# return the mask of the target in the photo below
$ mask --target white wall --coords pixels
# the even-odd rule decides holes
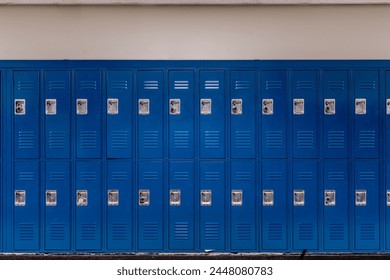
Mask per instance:
[[[372,6],[248,6],[238,7],[214,6],[210,7],[198,6],[153,6],[149,7],[139,6],[4,6],[0,6],[0,59],[390,59],[390,5],[374,5]]]

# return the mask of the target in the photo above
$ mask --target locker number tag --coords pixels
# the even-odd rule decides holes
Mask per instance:
[[[15,206],[25,206],[26,204],[26,191],[22,190],[16,190],[15,193]]]
[[[150,192],[149,190],[141,189],[143,190],[139,190],[139,205],[142,206],[149,206],[150,204]]]
[[[138,103],[138,107],[139,115],[149,115],[150,113],[150,103],[149,99],[139,99]]]
[[[305,191],[303,190],[295,190],[294,193],[294,206],[304,206],[305,202]]]
[[[46,115],[56,115],[57,113],[56,99],[46,99],[45,102],[45,109]]]
[[[25,115],[26,113],[25,103],[25,99],[15,99],[14,104],[14,111],[16,115]]]
[[[366,191],[364,190],[357,190],[356,193],[355,198],[355,202],[356,206],[366,206],[366,196],[367,198]]]
[[[262,102],[262,114],[265,115],[272,115],[273,113],[273,99],[263,99]]]
[[[201,206],[211,206],[212,202],[212,191],[210,190],[201,190]]]
[[[57,204],[57,194],[55,190],[47,190],[46,193],[46,206],[56,206]]]
[[[334,115],[336,112],[336,103],[335,99],[325,99],[324,102],[324,114],[327,115]]]
[[[86,99],[77,99],[76,102],[76,107],[77,115],[87,115],[88,113],[88,100]]]
[[[355,114],[366,114],[366,99],[355,99]]]
[[[107,99],[107,114],[109,114],[113,115],[118,114],[119,107],[119,103],[118,99],[110,98],[111,99]]]
[[[293,114],[296,115],[303,115],[304,113],[304,99],[294,99],[293,102]]]
[[[108,190],[108,194],[106,195],[108,195],[107,200],[108,198],[108,206],[118,206],[119,204],[119,191],[117,190]]]
[[[274,204],[274,191],[272,190],[264,190],[263,193],[263,206],[273,206]]]
[[[180,107],[180,99],[170,99],[169,104],[170,102],[170,114],[173,115],[180,115],[181,108]]]
[[[324,202],[325,206],[335,206],[336,204],[336,194],[335,190],[325,190],[324,195]]]
[[[232,194],[231,201],[232,206],[242,206],[243,200],[243,194],[242,190],[232,190]]]
[[[77,196],[76,199],[77,199],[76,204],[78,206],[87,206],[88,204],[88,194],[86,190],[78,190],[76,196]]]
[[[201,99],[200,103],[201,113],[203,115],[210,115],[211,113],[211,101],[212,103],[211,99]]]
[[[181,202],[181,191],[176,189],[174,190],[170,190],[170,206],[180,206]]]

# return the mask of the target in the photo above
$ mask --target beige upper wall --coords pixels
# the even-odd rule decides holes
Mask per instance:
[[[239,7],[210,7],[196,6],[180,7],[176,6],[168,7],[155,6],[151,7],[132,6],[120,7],[113,6],[67,7],[26,6],[20,7],[8,6],[0,7],[0,59],[390,59],[390,6],[261,6]]]

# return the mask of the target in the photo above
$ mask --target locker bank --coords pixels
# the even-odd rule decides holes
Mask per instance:
[[[390,248],[390,189],[389,185],[390,151],[389,121],[390,107],[390,62],[383,60],[360,61],[356,60],[340,61],[313,60],[305,61],[245,60],[235,61],[0,61],[1,87],[1,195],[1,251],[7,252],[302,252],[388,252]]]

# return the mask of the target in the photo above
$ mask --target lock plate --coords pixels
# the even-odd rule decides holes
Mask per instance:
[[[387,190],[386,197],[387,197],[386,201],[386,205],[389,206],[390,206],[390,190]]]
[[[355,99],[355,114],[366,114],[366,99],[362,98],[359,98]]]
[[[170,114],[173,115],[180,115],[181,111],[180,104],[180,99],[171,99],[169,100],[170,108]]]
[[[234,115],[242,115],[242,99],[232,99],[231,102],[231,114]]]
[[[108,202],[108,206],[118,206],[119,204],[119,191],[117,190],[108,190],[108,194],[106,195],[108,195],[107,200],[108,198],[107,204]]]
[[[76,205],[79,206],[87,206],[88,204],[88,194],[87,190],[78,190],[76,193],[76,200],[77,198]]]
[[[46,99],[45,102],[45,109],[46,115],[56,115],[57,113],[56,99]]]
[[[88,100],[86,99],[77,99],[76,102],[77,111],[77,115],[84,115],[88,114]]]
[[[139,115],[149,115],[150,113],[150,100],[148,99],[139,99],[138,104],[138,109]]]
[[[325,99],[324,102],[324,114],[327,115],[334,115],[336,112],[336,100],[334,99]]]
[[[334,190],[325,190],[324,193],[324,202],[325,206],[335,206],[336,204],[336,191]]]
[[[211,206],[212,202],[212,191],[210,190],[201,190],[201,206]]]
[[[25,115],[26,113],[26,104],[25,99],[15,99],[14,104],[14,109],[15,115]]]
[[[204,115],[210,115],[211,113],[211,109],[212,103],[211,99],[201,99],[200,104],[201,114]]]
[[[304,99],[294,99],[293,102],[293,114],[296,115],[303,115],[304,113]]]
[[[110,98],[108,99],[107,100],[107,114],[109,114],[113,115],[118,114],[119,106],[119,100],[115,98]]]
[[[390,115],[390,99],[387,99],[386,102],[386,114],[389,115]]]
[[[139,189],[139,205],[142,206],[149,206],[150,204],[150,191],[145,189],[141,189],[140,191]]]
[[[263,190],[263,206],[273,206],[274,204],[274,191],[272,190]]]
[[[15,193],[15,202],[14,200],[15,206],[25,206],[26,204],[26,191],[22,190],[16,190]]]
[[[46,193],[46,206],[56,206],[57,204],[57,194],[56,190],[47,190]]]
[[[358,206],[366,206],[367,200],[366,202],[367,197],[366,192],[365,190],[358,190],[356,191],[355,200],[355,205]]]
[[[171,190],[170,191],[170,206],[180,206],[181,202],[181,191],[177,189],[173,189]]]
[[[231,202],[232,206],[242,206],[243,200],[243,194],[242,190],[232,190],[231,194],[232,194],[231,198]]]
[[[305,202],[305,191],[303,190],[294,190],[294,206],[304,206]]]
[[[273,99],[263,99],[262,102],[262,114],[265,115],[272,115],[273,113]]]

